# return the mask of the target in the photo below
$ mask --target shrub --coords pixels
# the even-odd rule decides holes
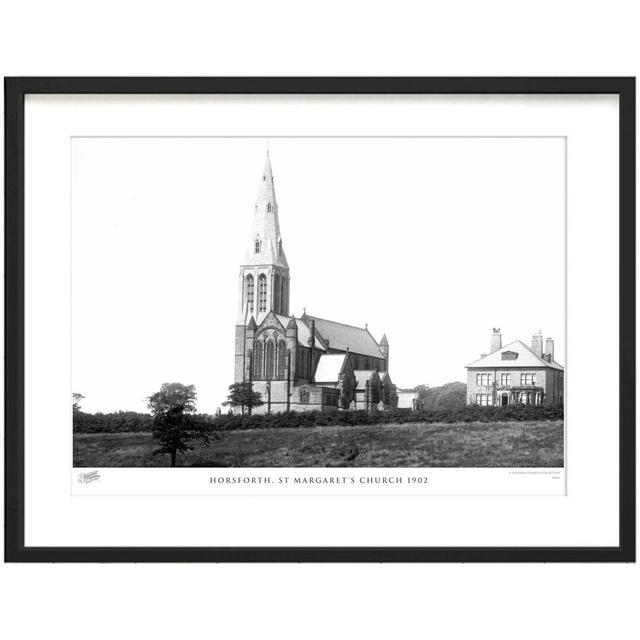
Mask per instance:
[[[150,431],[153,425],[153,418],[150,414],[146,414],[130,411],[122,411],[110,413],[100,413],[92,414],[79,411],[74,413],[73,418],[73,427],[75,432],[84,433],[114,433],[144,431]]]
[[[213,416],[199,413],[193,417],[200,429],[221,431],[290,428],[300,429],[318,426],[360,426],[381,424],[482,422],[558,420],[564,417],[563,405],[545,406],[517,405],[494,407],[467,405],[456,408],[439,408],[414,411],[410,409],[395,409],[390,411],[370,413],[365,411],[305,412],[287,412],[267,414]],[[130,412],[120,412],[108,414],[89,414],[80,412],[74,416],[74,431],[80,433],[114,433],[144,431],[151,431],[153,424],[152,415]]]
[[[413,411],[409,409],[397,409],[390,411],[371,413],[361,411],[317,412],[291,412],[245,416],[240,415],[222,416],[213,419],[212,428],[219,430],[292,428],[303,428],[315,426],[360,426],[376,424],[437,423],[519,421],[559,420],[563,418],[563,405],[535,407],[537,406],[518,405],[503,407],[483,407],[476,405],[466,405],[462,407]]]

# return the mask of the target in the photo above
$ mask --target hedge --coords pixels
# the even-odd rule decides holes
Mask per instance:
[[[482,422],[560,420],[564,417],[563,405],[540,406],[518,405],[499,407],[482,407],[475,404],[452,409],[436,409],[417,411],[406,409],[398,409],[390,411],[370,413],[364,411],[306,412],[289,412],[254,415],[229,415],[215,416],[200,414],[195,417],[199,428],[226,431],[245,429],[302,428],[318,426],[360,426],[380,424]],[[74,415],[74,431],[82,433],[113,433],[139,431],[150,431],[153,423],[153,416],[146,414],[136,414],[132,412],[121,412],[114,414],[92,414],[78,413]]]
[[[153,424],[153,415],[129,411],[123,411],[111,413],[100,413],[92,414],[78,411],[73,414],[73,422],[74,432],[87,433],[112,433],[146,431],[151,431]]]
[[[398,409],[390,411],[371,413],[363,411],[314,412],[286,412],[267,415],[246,415],[220,416],[214,419],[214,428],[221,430],[284,428],[302,428],[316,426],[334,426],[338,425],[353,426],[379,424],[477,422],[563,420],[563,407],[559,405],[537,407],[533,406],[519,405],[500,407],[482,407],[475,404],[459,408],[415,411],[408,409]]]

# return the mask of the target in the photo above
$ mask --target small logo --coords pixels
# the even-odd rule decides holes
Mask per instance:
[[[82,484],[82,483],[87,484],[100,480],[100,476],[98,471],[93,471],[89,472],[83,473],[78,474],[78,482]]]

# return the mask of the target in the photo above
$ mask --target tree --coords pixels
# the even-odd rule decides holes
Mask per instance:
[[[234,407],[241,406],[243,415],[246,407],[250,416],[253,408],[264,404],[261,398],[261,394],[253,390],[252,382],[246,381],[233,384],[229,386],[229,392],[227,400],[222,405]]]
[[[450,409],[462,407],[466,406],[466,400],[467,388],[465,383],[459,382],[452,382],[436,387],[429,387],[425,385],[421,385],[415,388],[418,392],[418,401],[421,408],[426,410],[445,409]]]
[[[156,454],[169,454],[171,458],[171,468],[176,466],[177,453],[183,453],[194,448],[191,443],[198,440],[205,446],[209,445],[209,434],[195,414],[196,408],[195,402],[197,396],[194,385],[185,385],[178,383],[163,383],[160,390],[147,398],[147,404],[154,417],[152,432],[153,438],[159,442],[160,447],[152,452]]]
[[[86,397],[79,393],[72,393],[73,401],[73,410],[74,414],[80,412],[81,410],[80,402]]]
[[[389,392],[388,399],[389,406],[390,405],[393,409],[397,408],[398,402],[398,397],[397,388],[394,384]]]

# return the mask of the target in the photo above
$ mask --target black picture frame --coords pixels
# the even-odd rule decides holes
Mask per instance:
[[[627,77],[293,77],[26,77],[5,79],[5,505],[5,561],[12,562],[635,562],[635,142],[635,78]],[[619,98],[620,333],[619,500],[619,545],[610,547],[211,547],[26,547],[24,541],[24,241],[24,101],[26,94],[230,94],[616,94]]]

